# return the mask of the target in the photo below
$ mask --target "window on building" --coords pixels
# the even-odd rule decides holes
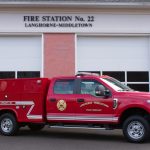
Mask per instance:
[[[136,91],[144,91],[148,92],[149,90],[149,84],[128,84],[128,85],[130,88],[135,90]]]
[[[149,82],[149,73],[144,71],[145,72],[140,71],[142,72],[138,71],[131,71],[127,72],[127,82]]]
[[[125,82],[125,72],[123,71],[103,71],[103,75],[107,75],[113,77],[122,82]]]
[[[127,74],[127,82],[128,86],[137,91],[149,91],[149,72],[147,71],[128,71]]]
[[[0,79],[14,78],[15,78],[15,71],[1,71],[0,74]]]
[[[40,77],[40,71],[18,71],[17,74],[17,78],[33,78]]]

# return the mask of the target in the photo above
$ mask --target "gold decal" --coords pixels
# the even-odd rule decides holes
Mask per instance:
[[[64,111],[65,110],[67,106],[66,101],[62,100],[59,100],[57,103],[57,107],[59,111]]]
[[[99,112],[102,110],[100,109],[86,109],[86,111]]]
[[[88,106],[86,105],[91,105],[93,103],[91,102],[85,102],[87,103],[83,103],[83,104],[79,106],[81,107]]]
[[[93,104],[103,106],[109,108],[109,106],[107,104],[99,102],[93,101],[95,102],[87,102],[80,105],[80,107],[82,107]]]
[[[103,103],[99,102],[94,102],[94,104],[95,104],[107,107],[108,109],[109,106]]]

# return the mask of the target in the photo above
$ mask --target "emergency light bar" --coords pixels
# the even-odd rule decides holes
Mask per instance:
[[[97,76],[101,76],[97,73],[87,72],[77,72],[76,76],[91,76],[89,75],[93,76],[91,75]]]

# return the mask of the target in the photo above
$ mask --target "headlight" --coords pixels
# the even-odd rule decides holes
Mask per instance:
[[[150,100],[147,100],[147,103],[150,104]]]

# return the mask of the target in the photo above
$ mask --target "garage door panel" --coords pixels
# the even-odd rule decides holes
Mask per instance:
[[[41,61],[38,59],[27,59],[29,60],[25,59],[20,59],[14,60],[10,59],[12,60],[1,60],[0,63],[1,64],[3,65],[0,65],[0,70],[3,71],[19,71],[23,70],[28,71],[39,71],[42,69],[38,66],[41,66]],[[30,62],[33,62],[34,61],[35,65]]]
[[[148,48],[149,42],[148,44],[149,38],[147,37],[78,37],[77,52],[77,70],[106,70],[135,70],[148,70],[149,68],[149,63],[148,59],[149,55]]]
[[[0,37],[0,54],[1,52],[0,59],[0,71],[19,71],[23,70],[32,71],[41,71],[41,37],[39,36],[13,36],[7,37],[9,36],[2,36],[4,37]]]
[[[141,60],[138,64],[138,65],[131,60],[125,61],[123,62],[122,60],[112,61],[105,59],[107,60],[103,60],[103,63],[105,64],[109,64],[109,66],[107,66],[107,67],[101,63],[100,63],[96,61],[90,61],[86,62],[84,61],[80,61],[80,63],[82,64],[78,65],[78,71],[97,71],[101,70],[105,71],[109,70],[114,71],[118,70],[123,71],[123,70],[126,71],[124,70],[131,71],[145,71],[145,70],[147,71],[148,70],[147,66],[149,65],[145,65],[145,61],[142,62]],[[119,62],[122,61],[122,63]],[[99,65],[94,65],[97,64]],[[123,64],[125,65],[122,65]],[[130,66],[127,66],[128,65]]]
[[[150,65],[149,56],[150,58],[149,48],[150,42],[149,37],[145,37],[141,36],[142,37],[126,36],[107,36],[103,37],[99,36],[91,37],[83,36],[79,36],[77,42],[78,40],[77,47],[77,56],[76,54],[77,60],[76,64],[77,66],[77,71],[98,72],[102,75],[108,75],[114,77],[119,80],[130,86],[135,90],[145,91],[149,91],[150,87],[149,86],[150,82],[149,81],[149,71]]]

